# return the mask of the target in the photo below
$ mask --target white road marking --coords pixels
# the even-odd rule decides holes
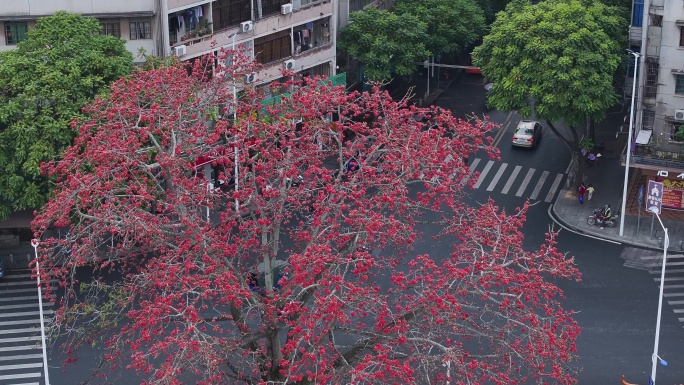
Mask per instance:
[[[490,160],[480,174],[479,178],[474,186],[475,189],[479,188],[479,187],[490,170],[495,161],[491,160]]]
[[[490,191],[494,190],[495,187],[508,165],[507,163],[503,163],[500,167],[495,175],[494,179],[491,182],[487,188],[486,191]]]
[[[527,174],[524,179],[516,194],[518,197],[522,196],[524,192],[532,177],[536,170],[534,168],[530,168],[527,173]]]
[[[559,186],[563,177],[563,174],[557,174],[557,175],[544,201],[544,202],[549,203],[552,201]]]
[[[468,181],[472,176],[475,171],[476,168],[480,161],[480,159],[479,158],[475,158],[469,167],[470,170],[469,175],[468,175],[462,180],[461,184],[463,185],[467,184]]]
[[[530,199],[536,199],[540,192],[547,177],[548,177],[549,173],[548,171],[544,171],[541,176],[530,197]]]
[[[507,194],[515,180],[522,167],[518,165],[514,169],[506,184],[501,192],[503,195]]]

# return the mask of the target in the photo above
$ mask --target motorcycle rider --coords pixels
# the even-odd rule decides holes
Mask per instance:
[[[612,214],[610,204],[606,204],[602,211],[602,219],[605,221],[611,218]]]
[[[602,210],[601,211],[601,221],[602,227],[601,225],[600,229],[604,229],[603,224],[605,224],[611,218],[612,214],[610,206],[610,204],[606,204]]]

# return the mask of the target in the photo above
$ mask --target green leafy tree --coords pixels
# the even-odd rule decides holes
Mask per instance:
[[[366,78],[372,81],[386,81],[391,79],[393,73],[401,76],[410,75],[416,69],[416,62],[425,60],[430,54],[426,47],[427,35],[427,25],[411,14],[400,15],[371,7],[361,12],[354,12],[349,15],[350,23],[341,31],[339,45],[341,50],[356,58],[361,62]]]
[[[525,117],[534,116],[545,120],[550,129],[567,145],[577,160],[581,158],[581,125],[587,122],[587,118],[599,120],[604,118],[605,111],[618,100],[613,83],[613,76],[622,59],[622,35],[627,31],[625,20],[619,16],[619,9],[596,2],[577,0],[547,0],[534,5],[524,1],[515,1],[499,14],[491,29],[491,33],[484,38],[483,44],[474,50],[474,65],[481,67],[485,77],[495,84],[488,96],[488,104],[500,110],[516,110]],[[581,181],[583,170],[583,162],[578,162],[577,183]],[[555,125],[561,121],[569,128],[562,133]]]
[[[7,218],[13,211],[39,207],[46,202],[50,189],[49,180],[40,174],[40,163],[59,158],[63,150],[72,143],[74,134],[69,123],[79,114],[82,107],[116,80],[130,73],[133,67],[133,55],[126,49],[124,40],[110,36],[99,35],[100,26],[98,20],[64,12],[59,12],[52,16],[39,19],[35,28],[28,31],[26,40],[19,43],[16,49],[0,53],[0,167],[3,171],[0,175],[0,218]]]
[[[434,55],[441,51],[449,55],[456,55],[482,37],[486,28],[484,11],[476,0],[424,0],[420,1],[408,0],[397,0],[395,7],[396,13],[401,16],[414,16],[428,26],[426,45],[427,49]]]
[[[511,1],[509,0],[479,0],[479,6],[484,10],[486,24],[489,25],[494,21],[497,13],[505,9],[506,5]]]

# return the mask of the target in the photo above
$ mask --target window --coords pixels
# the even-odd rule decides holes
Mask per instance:
[[[634,0],[633,5],[632,22],[632,26],[637,27],[642,27],[642,23],[644,4],[644,0]]]
[[[666,123],[670,128],[670,139],[671,141],[680,142],[684,142],[684,124],[683,124],[679,122],[668,122]]]
[[[151,25],[150,21],[131,21],[130,24],[130,40],[151,39]]]
[[[659,62],[657,58],[647,57],[646,70],[646,84],[644,88],[644,97],[649,98],[653,98],[656,96],[657,92],[659,69]]]
[[[212,2],[213,24],[217,30],[237,25],[245,21],[251,20],[251,13],[250,0],[220,0]]]
[[[15,45],[22,41],[26,40],[26,34],[28,29],[26,22],[4,22],[5,40],[6,45]]]
[[[289,30],[285,30],[259,38],[254,40],[254,50],[255,60],[260,63],[264,64],[288,57],[292,55],[291,46],[291,40]]]
[[[655,110],[649,110],[645,109],[643,110],[642,119],[642,129],[645,130],[653,130],[655,126],[655,119],[656,117]]]
[[[684,95],[684,75],[680,74],[676,75],[675,76],[675,94],[680,95]]]
[[[119,38],[121,37],[120,28],[120,23],[117,19],[117,21],[101,21],[100,23],[101,27],[100,31],[100,35],[108,35],[113,36]]]
[[[302,71],[298,74],[303,77],[311,77],[322,76],[326,77],[330,76],[330,63],[323,63],[311,68]]]
[[[292,1],[288,0],[262,0],[262,16],[264,17],[272,14],[281,13],[281,5],[288,4]]]
[[[652,14],[650,15],[651,19],[651,26],[658,27],[662,27],[663,16],[661,15]]]
[[[680,26],[679,28],[680,32],[679,45],[680,47],[684,47],[684,26]]]
[[[372,0],[350,0],[349,7],[349,12],[357,11],[361,11],[372,2],[374,1]]]
[[[331,19],[327,17],[293,27],[294,54],[298,55],[310,49],[314,49],[331,43],[331,36],[329,24]]]

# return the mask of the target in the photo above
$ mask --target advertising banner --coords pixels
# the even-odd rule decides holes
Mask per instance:
[[[662,178],[663,188],[662,203],[662,207],[678,209],[684,209],[684,204],[683,200],[684,196],[684,180],[677,180]]]

